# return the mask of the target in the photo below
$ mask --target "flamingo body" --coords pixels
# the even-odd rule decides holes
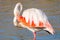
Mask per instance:
[[[47,17],[44,12],[43,13],[40,9],[34,8],[27,9],[23,11],[22,15],[20,15],[21,13],[22,7],[21,3],[17,3],[14,9],[14,25],[16,26],[21,25],[21,27],[26,28],[33,32],[34,36],[34,40],[36,40],[36,31],[45,30],[52,34],[54,34],[54,31],[52,27],[47,18]],[[18,8],[20,5],[21,10],[19,12]]]
[[[35,8],[30,8],[32,9],[28,9],[23,12],[22,17],[23,17],[22,24],[26,26],[23,27],[27,26],[29,28],[35,28],[33,30],[37,28],[43,28],[44,27],[44,23],[47,21],[47,17],[45,16],[46,15],[41,13],[43,12]],[[43,15],[43,16],[42,17],[42,15]],[[20,19],[19,18],[19,20],[20,20]],[[24,20],[24,21],[23,22],[23,20]],[[31,31],[32,31],[32,30],[31,29]]]

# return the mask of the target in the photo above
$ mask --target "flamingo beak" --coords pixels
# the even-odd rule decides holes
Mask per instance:
[[[44,30],[50,34],[54,35],[55,31],[54,30],[49,22],[46,22],[45,27],[45,29]]]

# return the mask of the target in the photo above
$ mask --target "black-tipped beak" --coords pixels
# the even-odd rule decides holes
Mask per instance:
[[[52,35],[56,34],[55,33],[54,31],[53,34],[50,32],[46,30],[45,29],[46,32]]]
[[[46,32],[52,35],[50,32],[45,30]]]

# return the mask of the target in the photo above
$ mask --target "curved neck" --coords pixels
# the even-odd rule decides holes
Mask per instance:
[[[21,3],[17,3],[14,9],[14,16],[20,15],[22,10],[22,4]]]

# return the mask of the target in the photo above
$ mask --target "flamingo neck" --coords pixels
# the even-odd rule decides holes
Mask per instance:
[[[14,16],[21,15],[22,8],[22,4],[21,3],[17,3],[14,9]]]

